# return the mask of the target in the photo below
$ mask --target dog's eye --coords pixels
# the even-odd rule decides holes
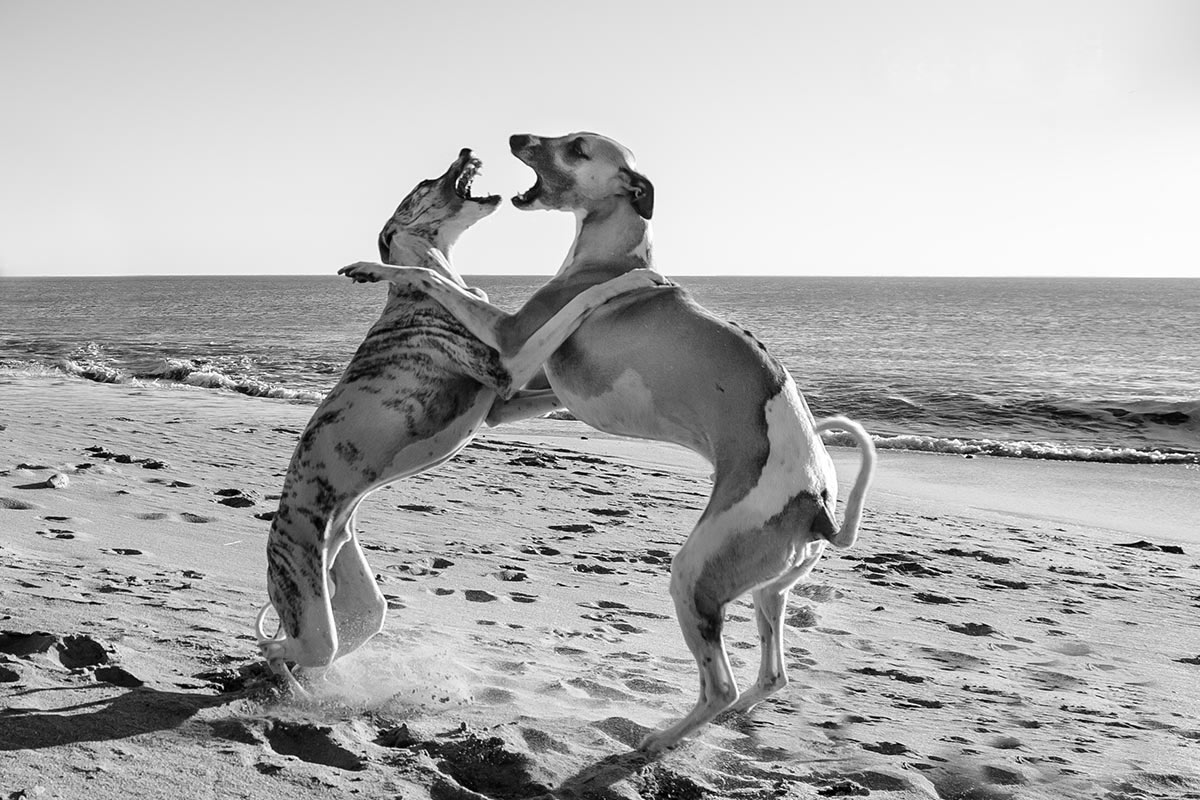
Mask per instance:
[[[588,157],[583,148],[583,138],[576,138],[571,143],[569,147],[569,152],[574,156],[578,158],[587,159]]]

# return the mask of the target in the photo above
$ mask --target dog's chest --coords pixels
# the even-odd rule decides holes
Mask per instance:
[[[578,381],[576,375],[556,373],[549,362],[546,366],[547,375],[559,399],[577,418],[602,431],[624,436],[676,443],[706,456],[710,455],[703,433],[698,428],[694,415],[672,403],[663,403],[664,396],[663,387],[653,378],[631,368],[626,369],[607,382],[597,383],[595,374],[589,375],[590,380]]]
[[[354,355],[343,377],[343,382],[401,383],[418,388],[444,381],[450,376],[465,375],[492,387],[509,380],[496,352],[472,335],[441,307],[431,302],[391,303],[379,320],[370,330]]]
[[[602,430],[634,436],[633,431],[644,431],[655,424],[657,415],[654,398],[650,388],[640,374],[629,368],[605,386],[592,384],[586,385],[573,381],[555,380],[561,377],[548,365],[547,373],[559,398],[574,414],[590,424]]]

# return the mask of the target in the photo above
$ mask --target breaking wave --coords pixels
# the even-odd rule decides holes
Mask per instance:
[[[987,456],[1049,460],[1137,464],[1200,464],[1200,453],[1126,447],[1092,447],[1049,442],[1023,441],[1002,441],[987,439],[963,439],[910,435],[872,436],[876,448],[954,454],[970,457]],[[831,432],[823,435],[823,440],[832,445],[854,446],[854,439],[848,434],[841,432]]]
[[[325,396],[326,390],[291,386],[254,375],[247,359],[169,358],[150,359],[145,363],[122,364],[106,354],[103,348],[92,342],[75,349],[67,356],[52,360],[0,359],[0,368],[24,374],[63,374],[105,384],[176,384],[227,391],[250,396],[271,398],[316,404]]]
[[[915,387],[874,389],[831,383],[807,393],[817,417],[837,413],[855,418],[870,431],[878,448],[975,456],[1136,464],[1200,464],[1200,399],[1078,399],[1020,393],[988,395],[946,392],[926,393]],[[317,405],[333,386],[345,365],[295,348],[289,356],[217,344],[205,352],[182,355],[152,343],[111,347],[119,356],[93,341],[76,346],[64,345],[58,358],[32,357],[0,358],[0,369],[29,374],[58,374],[106,384],[133,384],[164,387],[183,386]],[[853,444],[848,436],[834,431],[825,440],[832,444]],[[553,419],[574,420],[569,411],[551,413]]]

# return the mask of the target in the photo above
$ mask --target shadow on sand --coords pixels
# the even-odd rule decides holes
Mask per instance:
[[[48,709],[23,709],[13,703],[21,697],[48,692],[67,691],[110,690],[114,687],[99,684],[93,687],[74,687],[58,689],[34,689],[9,696],[9,706],[0,710],[0,751],[38,749],[82,742],[115,740],[178,727],[203,709],[229,704],[245,696],[246,692],[216,694],[162,691],[146,687],[137,687],[115,696]]]

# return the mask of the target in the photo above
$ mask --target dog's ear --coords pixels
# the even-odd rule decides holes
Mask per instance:
[[[621,168],[621,174],[631,198],[632,204],[639,215],[646,219],[652,218],[654,202],[654,187],[648,178],[632,170],[625,168]]]

